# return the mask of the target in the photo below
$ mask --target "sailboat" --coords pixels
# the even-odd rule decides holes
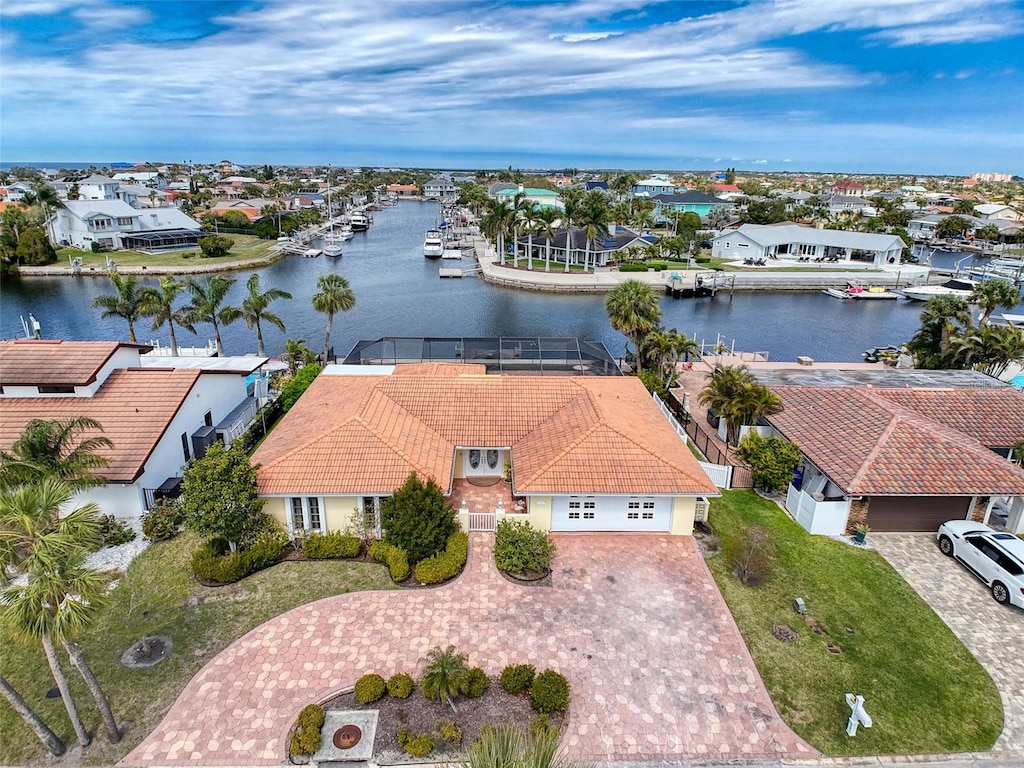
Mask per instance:
[[[346,238],[335,233],[334,226],[335,222],[331,205],[331,180],[329,171],[328,175],[327,208],[330,222],[329,229],[324,238],[324,244],[322,250],[323,254],[329,257],[337,258],[342,256],[342,243]]]

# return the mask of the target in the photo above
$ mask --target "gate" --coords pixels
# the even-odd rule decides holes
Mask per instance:
[[[469,532],[494,532],[496,528],[496,512],[469,512]]]

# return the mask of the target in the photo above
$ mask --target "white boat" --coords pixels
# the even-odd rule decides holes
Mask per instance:
[[[371,222],[370,218],[363,210],[355,210],[349,213],[349,226],[353,232],[366,231],[369,227]]]
[[[966,299],[970,296],[977,284],[976,281],[959,278],[955,278],[940,284],[908,287],[901,290],[902,295],[909,299],[919,301],[926,301],[937,296],[953,296]]]
[[[851,282],[846,289],[834,288],[824,289],[822,292],[830,296],[841,299],[870,300],[893,300],[899,298],[898,294],[887,290],[883,287],[877,286],[866,288]]]
[[[347,241],[353,238],[353,230],[348,222],[344,223],[335,230],[335,236],[342,241]]]
[[[425,234],[423,246],[423,253],[426,258],[434,259],[441,258],[444,254],[444,237],[442,233],[439,229],[430,229]]]
[[[330,174],[328,174],[327,203],[327,211],[330,218],[329,223],[329,228],[324,238],[324,243],[322,251],[325,256],[336,258],[341,257],[343,253],[342,246],[344,239],[338,236],[335,232],[335,219],[332,214],[331,201],[331,193]]]

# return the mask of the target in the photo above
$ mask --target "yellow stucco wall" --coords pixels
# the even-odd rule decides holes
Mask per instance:
[[[694,522],[696,502],[696,497],[674,497],[673,502],[671,535],[692,535],[694,527]]]
[[[346,529],[352,522],[354,514],[354,510],[358,508],[359,502],[358,497],[342,496],[326,496],[324,500],[324,522],[328,532]]]
[[[552,499],[548,496],[544,497],[534,496],[528,497],[527,513],[524,515],[517,515],[512,519],[526,519],[534,527],[540,530],[551,531],[551,521]]]
[[[287,530],[288,527],[286,499],[277,497],[264,497],[264,502],[263,511],[276,519]]]
[[[465,477],[464,466],[464,455],[462,450],[456,450],[453,463],[453,470],[454,468],[453,477],[456,479],[461,479]]]

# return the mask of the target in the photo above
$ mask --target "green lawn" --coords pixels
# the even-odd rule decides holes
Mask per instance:
[[[722,541],[723,553],[708,560],[711,570],[735,618],[780,714],[799,735],[830,756],[987,751],[1003,728],[1000,698],[990,677],[939,618],[877,553],[806,533],[779,508],[750,491],[727,491],[712,503],[710,521]],[[732,574],[727,554],[737,547],[751,524],[769,529],[777,552],[773,574],[761,588],[743,587]],[[875,723],[852,738],[844,733],[849,711],[843,697],[847,692],[865,696],[865,707]],[[829,633],[818,636],[791,605],[797,595],[805,599],[808,611]],[[799,636],[793,643],[780,642],[769,632],[774,624],[788,624]],[[825,649],[830,642],[841,647],[843,653],[834,656]]]
[[[355,591],[394,587],[383,565],[343,561],[285,562],[228,587],[206,589],[193,580],[188,562],[197,540],[186,534],[177,539],[152,546],[136,559],[113,593],[113,602],[92,632],[81,640],[87,658],[107,693],[119,722],[130,723],[127,735],[117,746],[108,744],[97,710],[75,670],[64,664],[79,708],[94,740],[81,759],[91,764],[116,762],[154,729],[189,679],[220,650],[261,623],[293,607],[325,597]],[[0,670],[69,747],[77,742],[60,700],[43,698],[53,683],[40,646],[16,645],[0,631]],[[49,753],[5,701],[0,706],[0,765],[42,763]],[[123,668],[119,663],[121,653],[144,634],[163,634],[173,639],[171,656],[149,670]]]
[[[126,250],[107,253],[95,253],[75,248],[65,247],[57,250],[58,262],[61,266],[68,266],[69,257],[82,257],[84,269],[94,268],[105,269],[108,255],[120,266],[129,267],[145,266],[150,267],[192,267],[216,265],[222,265],[226,268],[239,267],[252,260],[268,258],[272,255],[270,249],[277,242],[246,235],[229,234],[225,236],[235,240],[235,245],[227,256],[211,259],[199,257],[201,251],[197,248],[154,254]]]

